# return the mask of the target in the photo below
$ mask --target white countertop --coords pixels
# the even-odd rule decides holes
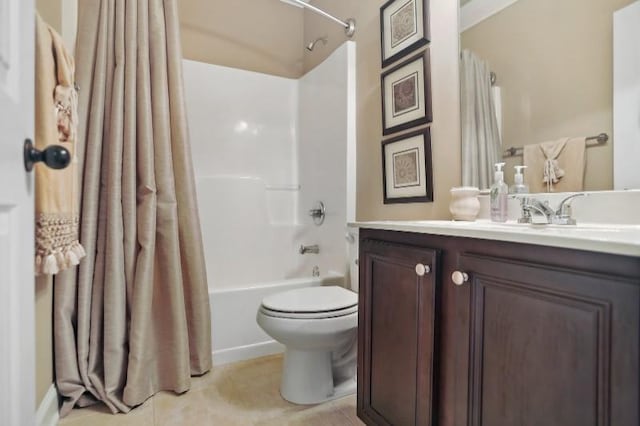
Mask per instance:
[[[502,224],[484,220],[478,220],[474,222],[446,221],[438,220],[428,220],[424,221],[388,221],[358,222],[348,223],[353,227],[440,235],[495,240],[583,250],[633,256],[640,256],[640,225],[621,225],[580,223],[576,226],[519,224],[511,221]]]

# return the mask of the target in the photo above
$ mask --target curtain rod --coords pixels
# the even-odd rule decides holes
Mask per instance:
[[[339,24],[345,28],[345,33],[349,38],[353,36],[355,32],[355,21],[352,17],[344,21],[341,20],[319,8],[304,1],[300,0],[287,0],[297,4],[304,8],[307,8],[316,13]]]

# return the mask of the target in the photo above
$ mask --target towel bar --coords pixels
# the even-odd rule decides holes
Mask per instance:
[[[586,140],[587,144],[585,145],[588,147],[602,145],[607,143],[609,139],[608,134],[602,133],[596,136],[587,137]],[[503,158],[510,157],[518,156],[522,156],[524,151],[524,147],[511,147],[506,149],[503,154]]]

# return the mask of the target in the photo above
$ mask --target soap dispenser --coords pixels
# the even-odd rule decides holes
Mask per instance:
[[[510,188],[510,194],[529,194],[529,187],[524,182],[523,170],[528,166],[513,166],[516,171],[514,178],[514,184]]]
[[[493,166],[495,167],[494,181],[490,191],[490,210],[491,220],[495,222],[506,222],[507,218],[507,207],[508,187],[504,181],[504,175],[503,168],[506,163],[497,163]]]

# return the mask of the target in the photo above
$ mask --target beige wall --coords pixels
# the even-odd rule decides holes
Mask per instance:
[[[612,12],[632,2],[628,0],[589,1],[579,0],[520,0],[508,8],[464,32],[461,38],[462,48],[468,48],[489,62],[498,79],[498,85],[502,87],[503,111],[503,143],[505,147],[537,143],[565,136],[590,136],[605,132],[612,138],[606,146],[587,148],[587,167],[585,179],[585,190],[611,189],[613,185],[612,156],[613,149],[612,84]],[[508,159],[506,174],[507,181],[512,183],[513,165],[522,163],[522,157]]]
[[[403,220],[418,219],[448,219],[449,189],[460,184],[460,137],[459,112],[457,2],[449,1],[431,2],[431,33],[433,41],[431,45],[432,93],[433,111],[432,138],[434,193],[434,203],[397,204],[383,205],[381,144],[382,138],[380,76],[381,72],[379,8],[386,1],[334,0],[314,0],[313,4],[326,10],[342,19],[354,17],[358,23],[355,36],[357,56],[357,219],[362,221],[389,219]],[[308,42],[322,36],[328,35],[329,39],[327,46],[318,45],[312,53],[305,50],[304,67],[306,72],[318,64],[346,39],[342,28],[334,23],[305,10],[304,31],[304,41]]]
[[[53,363],[52,322],[52,280],[48,277],[42,277],[35,280],[36,289],[35,294],[36,358],[35,356],[36,364],[35,374],[36,380],[36,408],[40,404],[50,386],[54,382]],[[60,0],[37,0],[36,6],[38,12],[45,21],[54,28],[59,31],[62,24],[62,9]]]
[[[36,0],[36,7],[38,12],[45,21],[50,25],[58,30],[62,27],[62,11],[61,0]]]
[[[183,53],[184,58],[209,63],[287,77],[296,78],[302,75],[303,23],[302,9],[288,5],[277,0],[179,0],[179,7]]]
[[[77,0],[37,0],[36,5],[37,11],[45,21],[60,33],[68,49],[73,50],[75,46],[75,40],[77,25]]]
[[[41,277],[35,280],[35,310],[36,344],[36,364],[35,368],[36,386],[36,407],[40,404],[46,393],[54,380],[53,359],[52,324],[52,279],[48,277]],[[68,48],[72,49],[74,44],[76,28],[75,22],[77,5],[76,0],[37,0],[36,7],[38,12],[44,20],[62,35]]]

